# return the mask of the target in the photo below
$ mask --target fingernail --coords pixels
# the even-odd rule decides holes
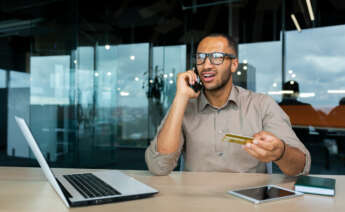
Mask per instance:
[[[249,143],[247,143],[246,146],[247,148],[251,148],[251,144]]]
[[[258,140],[254,139],[253,142],[254,144],[258,144],[260,142]]]

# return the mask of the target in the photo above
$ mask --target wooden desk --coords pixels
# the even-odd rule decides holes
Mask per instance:
[[[189,211],[206,212],[235,211],[244,212],[249,211],[280,212],[285,211],[322,212],[345,211],[345,176],[329,176],[336,178],[336,198],[313,195],[305,195],[301,197],[257,205],[251,203],[227,194],[228,190],[244,187],[268,184],[275,184],[292,189],[295,178],[286,177],[282,175],[252,174],[228,173],[219,173],[175,172],[168,176],[152,176],[148,171],[123,171],[127,174],[159,190],[161,192],[153,197],[144,199],[100,205],[68,209],[46,180],[41,170],[36,168],[0,167],[0,211],[44,211],[48,212],[59,211],[119,211],[124,212],[128,211],[145,212],[172,212]],[[54,172],[70,173],[74,169],[54,169]]]

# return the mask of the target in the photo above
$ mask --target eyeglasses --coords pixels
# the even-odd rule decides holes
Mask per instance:
[[[218,52],[214,52],[210,53],[196,53],[196,61],[197,65],[200,65],[204,63],[206,59],[206,57],[208,57],[211,63],[211,64],[215,65],[219,65],[223,63],[225,57],[229,57],[231,59],[235,59],[236,57],[235,55],[226,53]]]

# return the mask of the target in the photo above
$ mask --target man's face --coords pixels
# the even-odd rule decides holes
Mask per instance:
[[[227,83],[231,83],[231,74],[236,71],[238,64],[238,59],[231,59],[228,57],[224,57],[224,60],[222,64],[216,65],[212,64],[208,56],[204,63],[197,66],[198,72],[201,80],[206,90],[213,91],[222,89]],[[206,53],[219,52],[231,54],[235,55],[234,50],[230,48],[226,39],[220,36],[218,37],[207,37],[201,41],[197,49],[197,53]]]

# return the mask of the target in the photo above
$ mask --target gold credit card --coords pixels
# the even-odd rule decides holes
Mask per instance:
[[[243,136],[231,133],[227,133],[227,135],[226,133],[222,140],[225,141],[239,144],[244,145],[247,143],[252,143],[253,139],[253,137]]]

